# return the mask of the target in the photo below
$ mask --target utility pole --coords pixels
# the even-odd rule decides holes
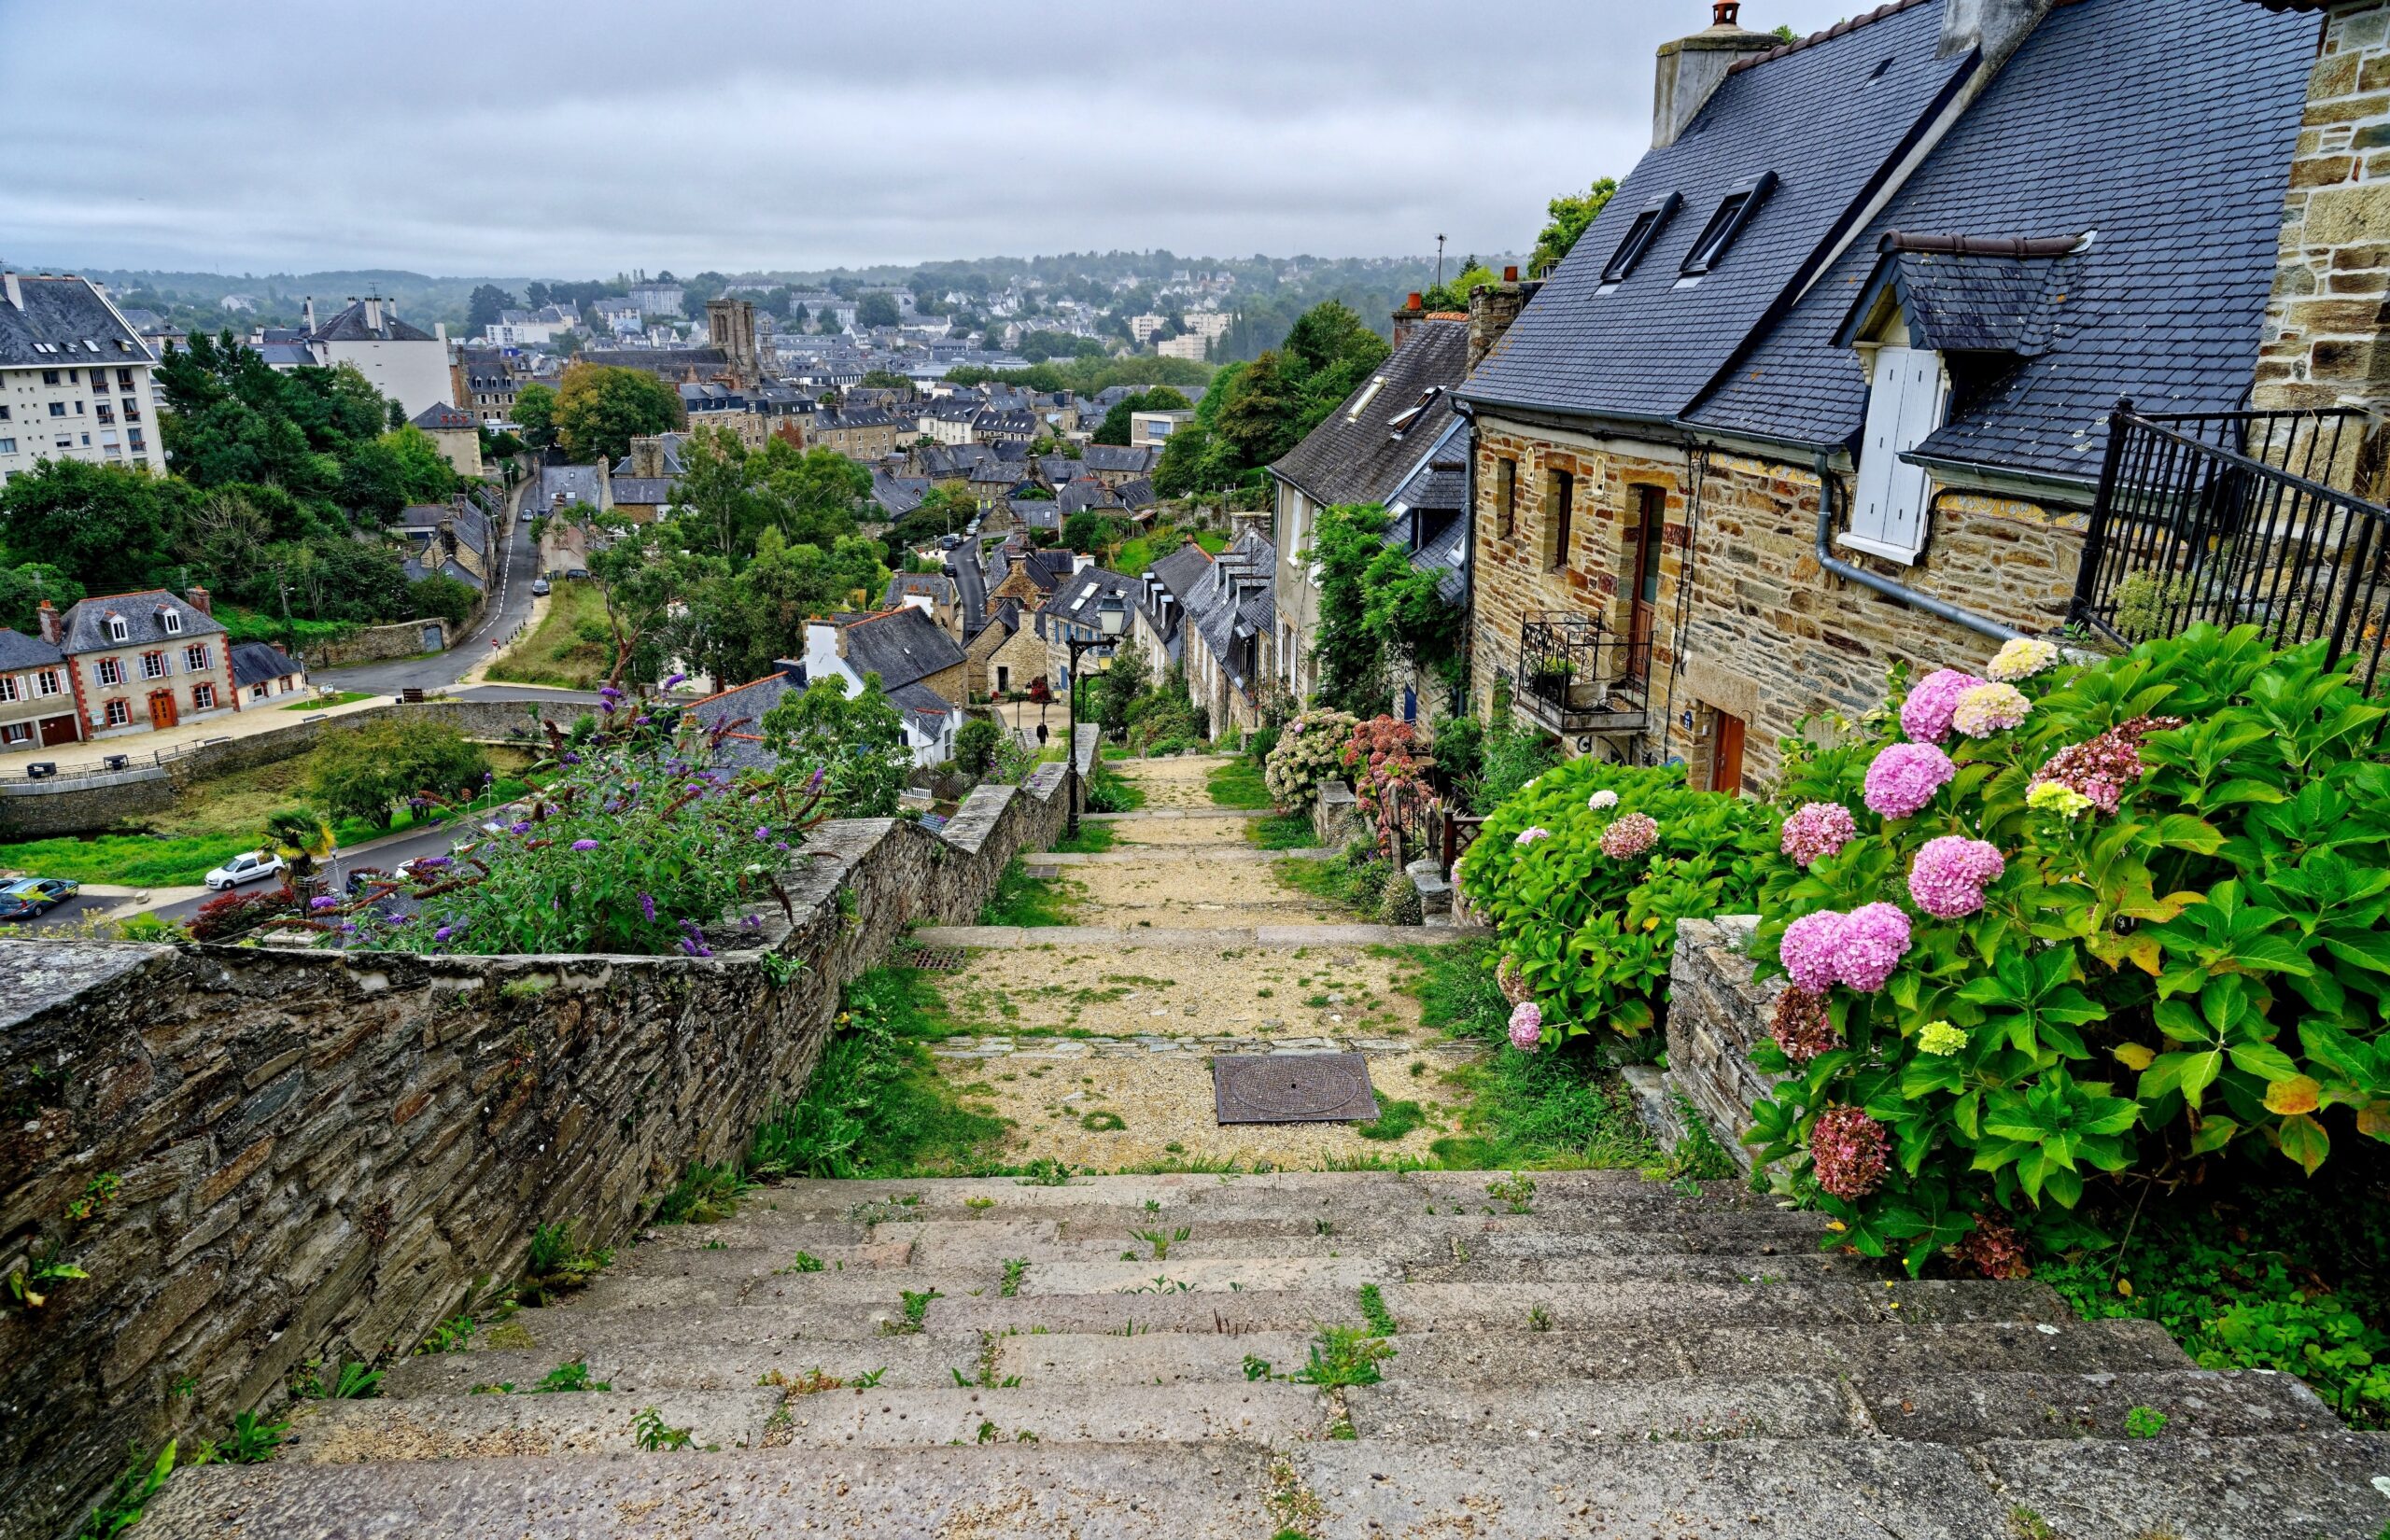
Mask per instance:
[[[1437,236],[1438,253],[1436,268],[1436,287],[1441,287],[1443,281],[1442,277],[1444,263],[1445,247],[1447,236],[1441,232]]]

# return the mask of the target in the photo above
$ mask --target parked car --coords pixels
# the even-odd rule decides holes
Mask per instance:
[[[548,595],[552,591],[552,585],[546,577],[539,577],[532,582],[530,592],[536,596]]]
[[[287,865],[279,855],[262,851],[254,851],[236,856],[224,864],[206,873],[204,879],[205,886],[212,890],[228,890],[246,883],[282,874]]]
[[[0,920],[34,918],[79,894],[79,882],[66,879],[24,878],[12,881],[0,888]]]
[[[584,581],[588,580],[589,574],[585,568],[575,567],[568,569],[565,575],[569,580],[578,581]]]

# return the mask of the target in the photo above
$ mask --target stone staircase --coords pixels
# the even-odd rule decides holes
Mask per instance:
[[[1488,1195],[1488,1173],[1330,1173],[789,1183],[754,1191],[727,1222],[651,1231],[584,1292],[477,1332],[471,1351],[398,1361],[376,1399],[310,1403],[272,1463],[187,1470],[149,1509],[144,1540],[331,1535],[509,1536],[1199,1537],[1613,1537],[1617,1540],[2378,1540],[2390,1514],[2390,1442],[2350,1433],[2296,1379],[2198,1371],[2154,1325],[2079,1323],[2040,1284],[1905,1281],[1875,1265],[1817,1251],[1820,1222],[1732,1186],[1654,1183],[1629,1172],[1539,1173],[1526,1212]],[[1397,1326],[1378,1382],[1329,1390],[1297,1380],[1327,1324],[1363,1328],[1374,1308]],[[570,1364],[609,1390],[538,1393],[535,1385]]]

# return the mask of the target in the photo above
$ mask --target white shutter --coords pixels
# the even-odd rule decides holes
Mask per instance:
[[[1857,489],[1849,531],[1839,537],[1840,543],[1904,563],[1914,562],[1926,542],[1926,511],[1930,480],[1927,471],[1900,458],[1940,426],[1947,385],[1939,354],[1933,351],[1887,346],[1877,350],[1863,441]]]

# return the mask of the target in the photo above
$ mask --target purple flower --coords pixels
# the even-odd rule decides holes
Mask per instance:
[[[355,935],[358,931],[358,926],[353,922],[343,921],[339,928],[341,933],[347,935]]]
[[[561,756],[561,762],[568,765],[577,765],[583,763],[581,755],[572,751],[566,751]]]
[[[710,958],[714,952],[701,941],[692,936],[682,940],[681,946],[685,955],[695,958]]]
[[[1542,1019],[1539,1008],[1534,1001],[1523,1001],[1516,1006],[1511,1015],[1508,1028],[1509,1039],[1513,1046],[1523,1052],[1534,1052],[1540,1046]]]
[[[639,895],[639,903],[645,921],[654,922],[656,917],[656,908],[654,901],[651,894],[643,892]]]
[[[1514,843],[1518,846],[1525,847],[1551,837],[1549,831],[1539,826],[1532,826],[1519,833]]]
[[[1864,774],[1863,800],[1872,810],[1888,819],[1906,818],[1924,808],[1956,774],[1956,765],[1939,748],[1928,743],[1893,743],[1878,753]]]
[[[740,923],[741,929],[749,931],[760,931],[764,925],[763,916],[752,912],[742,917]]]
[[[768,841],[771,837],[771,832],[768,827],[759,825],[754,832],[754,838],[759,841]]]
[[[2001,877],[2005,861],[1998,848],[1989,843],[1957,835],[1945,835],[1927,842],[1915,856],[1907,881],[1910,894],[1922,909],[1939,919],[1956,919],[1977,912],[1983,907],[1985,887]]]
[[[1810,994],[1821,994],[1838,981],[1837,960],[1846,917],[1837,911],[1822,910],[1794,919],[1787,927],[1779,941],[1779,959],[1797,987]]]
[[[570,847],[573,851],[581,852],[598,849],[600,842],[591,838],[583,838],[572,841]]]
[[[1914,743],[1937,745],[1948,736],[1960,696],[1987,681],[1963,672],[1945,669],[1934,672],[1914,686],[1899,712],[1904,731]]]
[[[509,833],[518,835],[528,833],[534,825],[528,820],[519,820],[509,826]]]
[[[435,943],[446,943],[455,932],[455,926],[442,926],[434,931],[433,939]]]
[[[1877,903],[1862,906],[1844,917],[1839,932],[1836,969],[1839,981],[1863,993],[1874,993],[1881,988],[1911,946],[1911,927],[1907,915],[1893,903]]]
[[[1857,833],[1855,820],[1848,808],[1837,803],[1810,803],[1803,805],[1785,820],[1781,833],[1780,850],[1805,870],[1819,860],[1837,853]]]
[[[494,782],[495,777],[493,770],[485,770],[483,778],[485,785]]]
[[[310,900],[309,908],[314,911],[320,911],[337,907],[338,900],[330,896],[316,896]]]
[[[652,723],[653,720],[651,716],[645,715],[640,715],[634,719],[634,725],[647,725]]]
[[[624,698],[625,693],[610,683],[601,687],[599,693],[601,696],[608,699],[618,700]]]
[[[435,871],[446,868],[452,864],[451,858],[444,856],[429,856],[416,859],[413,864],[416,871]]]
[[[618,708],[618,702],[611,700],[602,700],[599,704],[599,709],[603,712],[611,714]]]

